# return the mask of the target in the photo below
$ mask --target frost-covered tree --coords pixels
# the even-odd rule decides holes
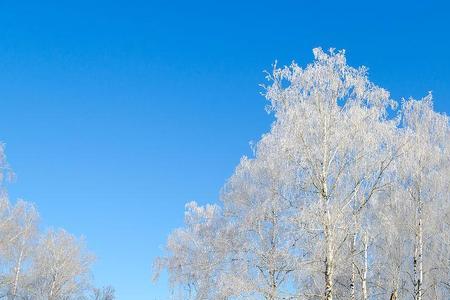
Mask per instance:
[[[0,144],[0,299],[17,300],[35,299],[40,300],[62,300],[85,299],[92,290],[90,266],[93,261],[93,257],[86,249],[83,241],[71,235],[64,230],[50,231],[44,234],[40,232],[38,212],[33,204],[20,200],[14,203],[9,200],[4,183],[11,173],[10,169],[6,162],[3,144]],[[114,292],[111,287],[102,291],[98,290],[95,299],[114,300]]]
[[[360,214],[376,192],[384,187],[384,174],[397,154],[397,148],[391,143],[395,122],[386,119],[387,108],[395,105],[387,92],[370,82],[367,77],[365,68],[355,69],[347,65],[343,52],[326,54],[321,49],[315,49],[315,62],[304,69],[295,64],[281,69],[275,69],[268,77],[273,83],[266,88],[266,96],[271,102],[271,107],[277,118],[270,134],[277,135],[276,141],[279,151],[283,151],[292,165],[295,166],[296,184],[295,188],[301,192],[295,200],[306,210],[312,210],[316,215],[310,223],[313,227],[312,236],[318,248],[314,260],[323,263],[322,272],[314,272],[307,281],[321,282],[322,287],[312,294],[325,295],[325,299],[332,299],[336,291],[334,284],[338,277],[341,295],[350,294],[353,285],[353,269],[350,278],[346,278],[348,265],[354,265],[353,259]],[[317,274],[324,274],[323,279],[317,278]],[[350,240],[350,253],[346,253]]]
[[[403,102],[402,113],[404,134],[409,144],[401,163],[399,175],[401,186],[405,191],[413,209],[411,216],[414,237],[412,241],[413,247],[412,255],[413,269],[413,279],[411,292],[416,300],[422,300],[425,294],[430,292],[431,285],[437,284],[432,279],[434,273],[439,272],[444,262],[436,260],[435,246],[440,243],[439,239],[441,232],[439,224],[435,223],[441,215],[438,207],[444,207],[449,200],[448,194],[444,192],[448,183],[449,169],[448,142],[450,138],[450,131],[447,117],[433,111],[431,94],[419,101],[411,100]],[[448,272],[448,264],[444,264],[446,271]],[[425,281],[424,275],[430,277]]]
[[[82,296],[89,289],[89,282],[88,284],[90,266],[93,261],[93,256],[87,252],[83,242],[63,230],[50,231],[42,237],[37,246],[35,254],[36,258],[32,265],[30,274],[31,280],[28,293],[33,297],[31,298],[54,300],[63,299],[70,299]]]
[[[270,129],[255,146],[254,157],[244,157],[223,189],[221,205],[199,207],[189,203],[186,218],[186,227],[175,230],[169,237],[166,255],[158,260],[158,272],[167,268],[172,286],[180,289],[188,288],[192,299],[372,299],[447,299],[450,295],[448,280],[450,271],[449,222],[450,135],[448,118],[433,111],[430,95],[419,101],[408,100],[399,105],[391,99],[388,92],[371,82],[364,67],[354,68],[347,65],[343,51],[326,53],[319,48],[314,50],[315,61],[303,68],[296,64],[281,68],[276,67],[266,76],[270,83],[264,86],[264,94],[269,101],[268,110],[274,113],[275,120]]]
[[[30,268],[30,264],[34,253],[37,234],[37,221],[38,217],[37,212],[33,206],[23,201],[19,201],[13,206],[6,197],[5,199],[0,200],[0,217],[1,221],[0,230],[0,262],[2,269],[0,288],[11,299],[15,299],[23,290],[27,280],[27,273]]]
[[[116,299],[115,295],[115,291],[113,287],[109,286],[101,288],[95,288],[93,289],[93,293],[92,300],[112,300]]]
[[[228,248],[235,260],[239,262],[242,267],[240,273],[245,276],[245,280],[257,296],[271,299],[288,298],[294,296],[293,279],[292,274],[296,272],[303,262],[298,254],[302,251],[300,246],[302,237],[299,233],[297,219],[298,211],[290,200],[291,196],[289,188],[292,184],[291,180],[295,179],[287,169],[288,165],[284,164],[284,160],[277,158],[278,152],[273,149],[272,136],[266,135],[257,146],[255,159],[243,158],[233,175],[223,189],[222,198],[226,217],[235,227],[235,233],[239,238],[240,243],[235,243],[238,247],[234,249]]]
[[[191,202],[186,205],[185,220],[186,227],[178,229],[171,234],[168,241],[167,249],[171,254],[170,258],[160,258],[155,263],[158,277],[160,270],[166,268],[169,272],[169,279],[173,287],[182,286],[176,292],[178,297],[185,299],[195,298],[200,299],[227,299],[227,294],[232,294],[234,289],[238,289],[241,284],[239,280],[241,274],[233,269],[233,261],[229,260],[228,251],[235,239],[233,235],[232,226],[226,223],[221,209],[215,205],[199,206],[196,202]]]

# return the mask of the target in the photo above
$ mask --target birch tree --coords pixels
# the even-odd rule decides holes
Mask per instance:
[[[94,288],[93,291],[93,295],[92,299],[95,300],[112,300],[116,299],[115,295],[115,291],[113,287],[109,286],[101,288]]]
[[[169,272],[169,281],[175,290],[174,297],[182,299],[227,299],[234,294],[243,293],[246,286],[245,280],[241,281],[242,276],[235,268],[237,264],[230,255],[229,249],[237,248],[232,244],[236,241],[233,232],[234,226],[226,223],[220,207],[213,205],[200,206],[195,202],[191,202],[186,205],[185,220],[185,227],[174,231],[169,237],[166,249],[168,256],[159,258],[155,263],[155,278],[159,277],[160,271],[166,268]]]
[[[243,157],[235,172],[223,189],[222,198],[226,216],[234,223],[241,242],[236,249],[229,249],[244,267],[243,272],[255,291],[256,295],[264,299],[283,299],[295,296],[294,281],[294,275],[303,266],[303,258],[298,254],[305,250],[300,247],[302,237],[295,219],[297,212],[291,201],[292,197],[290,187],[294,178],[287,168],[290,166],[285,164],[273,147],[272,135],[267,135],[257,144],[255,160]]]
[[[4,271],[2,278],[3,287],[9,299],[14,299],[23,291],[26,284],[27,274],[34,249],[37,233],[37,227],[38,215],[33,205],[23,201],[19,201],[13,206],[7,199],[3,199],[1,204],[3,213],[1,213],[2,224],[0,227],[1,235],[0,242],[2,250],[1,252],[2,264]]]
[[[408,197],[414,206],[414,212],[411,216],[414,222],[413,257],[413,294],[415,300],[422,300],[428,284],[424,282],[424,274],[431,272],[431,269],[437,268],[435,260],[430,256],[428,262],[424,261],[428,254],[423,252],[428,243],[433,243],[438,233],[433,225],[431,218],[437,216],[439,212],[431,209],[439,209],[432,204],[439,202],[439,206],[448,201],[448,195],[442,194],[441,183],[443,178],[449,177],[448,152],[447,148],[450,135],[447,117],[433,111],[431,94],[420,101],[412,100],[403,102],[402,115],[405,134],[411,146],[406,152],[406,157],[402,160],[403,166],[401,174],[402,184],[407,191]]]
[[[294,63],[289,67],[274,70],[267,78],[273,82],[267,89],[266,97],[271,101],[271,109],[275,112],[276,120],[272,131],[278,134],[277,142],[282,151],[287,152],[292,164],[296,166],[297,182],[298,187],[303,193],[299,200],[317,212],[317,228],[321,230],[322,235],[317,244],[320,248],[318,260],[323,261],[323,286],[321,294],[328,300],[333,299],[335,274],[346,266],[337,264],[344,249],[350,233],[358,214],[368,203],[376,191],[383,187],[383,176],[396,154],[389,141],[389,132],[395,128],[395,123],[386,119],[387,108],[395,105],[389,97],[389,93],[368,80],[365,68],[356,69],[348,66],[343,52],[326,54],[320,49],[315,49],[315,62],[303,69]]]
[[[94,258],[85,247],[84,242],[63,230],[50,231],[43,235],[39,227],[39,216],[34,204],[21,200],[13,202],[9,200],[5,184],[12,176],[12,172],[6,161],[4,145],[0,142],[0,299],[17,300],[33,299],[60,300],[82,299],[92,291],[92,285],[90,279],[90,268]],[[114,298],[113,288],[106,288],[102,291],[98,290],[97,299],[109,300]]]
[[[63,230],[50,231],[40,239],[36,252],[36,257],[32,267],[31,274],[32,281],[30,283],[29,293],[33,297],[40,299],[56,300],[59,299],[72,299],[76,297],[80,297],[88,289],[89,269],[93,260],[93,256],[86,250],[83,242]]]

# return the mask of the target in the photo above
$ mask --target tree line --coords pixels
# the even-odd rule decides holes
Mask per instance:
[[[347,64],[344,51],[325,51],[316,47],[313,62],[303,67],[295,63],[284,67],[275,67],[267,75],[268,84],[263,85],[264,95],[269,101],[267,110],[275,116],[269,132],[263,135],[254,148],[252,157],[244,157],[222,189],[220,204],[199,205],[193,201],[186,205],[184,227],[174,230],[168,238],[164,255],[155,260],[155,278],[167,270],[173,297],[184,299],[326,299],[392,299],[450,299],[450,130],[448,116],[434,111],[431,93],[420,99],[403,99],[399,102],[391,99],[389,92],[370,81],[366,67],[353,68]]]

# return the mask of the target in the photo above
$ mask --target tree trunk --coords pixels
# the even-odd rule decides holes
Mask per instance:
[[[414,268],[414,289],[415,287],[414,296],[414,300],[422,300],[423,288],[423,231],[422,208],[423,204],[419,196],[418,205],[417,216],[416,239],[413,262]]]
[[[277,297],[277,287],[275,271],[274,270],[270,270],[272,271],[269,271],[269,276],[271,281],[270,286],[270,294],[269,294],[267,299],[270,300],[275,300]]]
[[[330,227],[330,219],[331,219],[329,211],[326,211],[326,216],[324,229],[325,241],[325,252],[326,250],[325,257],[325,300],[333,300],[333,277],[334,265],[333,244],[333,240],[332,233]]]
[[[355,281],[356,283],[356,263],[355,259],[356,251],[356,240],[357,236],[355,232],[353,232],[351,242],[351,250],[350,248],[351,254],[351,265],[352,263],[351,272],[350,292],[350,299],[352,300],[356,300]],[[355,226],[356,228],[356,223]]]
[[[391,300],[395,300],[399,299],[397,297],[397,291],[398,290],[394,289],[391,294],[390,299]]]
[[[332,300],[333,298],[333,268],[332,264],[333,259],[332,256],[327,255],[325,262],[325,299],[328,300]]]
[[[330,161],[329,162],[328,125],[328,119],[325,118],[323,125],[324,148],[323,153],[321,176],[321,180],[320,184],[321,188],[320,193],[323,212],[322,222],[324,231],[325,245],[325,262],[324,260],[325,268],[324,276],[325,282],[325,300],[333,300],[333,288],[334,258],[334,235],[332,225],[332,219],[329,204],[329,195],[327,179],[328,179],[328,172],[327,167]]]
[[[14,300],[17,294],[19,278],[20,278],[21,266],[23,258],[24,252],[24,246],[22,246],[17,263],[15,269],[15,274],[13,286],[12,291],[11,299]]]
[[[276,235],[277,217],[275,212],[272,208],[271,215],[271,226],[272,224],[271,233],[271,237],[270,244],[271,242],[270,259],[269,271],[270,291],[269,300],[273,300],[277,299],[278,289],[278,285],[276,273],[276,266],[274,261],[276,252]]]
[[[367,283],[368,263],[368,240],[367,231],[366,233],[365,231],[363,240],[364,250],[364,267],[362,273],[362,300],[367,300],[368,298]]]
[[[51,300],[56,299],[55,294],[54,296],[56,285],[56,277],[58,276],[54,275],[53,274],[52,282],[50,287],[49,296],[49,300]]]

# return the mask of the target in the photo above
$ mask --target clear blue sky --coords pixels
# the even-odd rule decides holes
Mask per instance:
[[[395,98],[425,95],[430,89],[434,92],[437,110],[450,112],[450,8],[441,2],[423,1],[374,1],[336,2],[312,1],[95,1],[43,1],[0,1],[0,139],[6,143],[9,161],[18,176],[16,182],[10,186],[10,194],[37,203],[45,225],[65,228],[76,235],[85,235],[89,246],[99,257],[94,269],[96,283],[115,285],[119,300],[167,299],[168,289],[165,280],[154,286],[150,281],[152,259],[162,253],[161,248],[170,230],[182,224],[184,203],[193,199],[203,203],[217,201],[219,189],[244,154],[249,153],[249,142],[268,130],[271,120],[264,110],[265,101],[259,94],[264,71],[277,58],[282,65],[294,60],[303,63],[311,61],[313,46],[346,48],[350,65],[368,65],[373,80],[391,91]]]

